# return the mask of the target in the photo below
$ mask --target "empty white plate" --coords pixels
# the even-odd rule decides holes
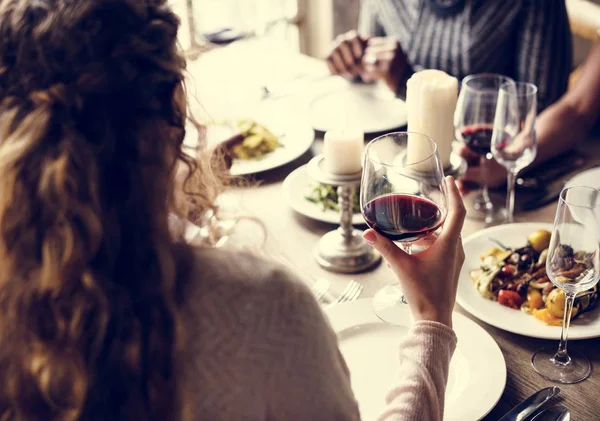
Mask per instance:
[[[339,338],[340,349],[350,370],[352,387],[360,408],[361,419],[368,420],[375,419],[383,410],[387,393],[396,380],[400,369],[400,361],[398,348],[400,339],[408,331],[411,321],[409,309],[405,306],[405,316],[401,325],[397,326],[384,323],[373,313],[371,299],[361,299],[353,302],[329,307],[327,311],[330,321]],[[454,329],[458,338],[457,348],[450,365],[449,378],[446,393],[444,421],[475,421],[482,418],[493,409],[503,393],[506,382],[506,365],[501,351],[492,337],[482,328],[464,316],[455,312],[453,320]]]
[[[375,84],[353,84],[349,83],[344,88],[335,90],[319,96],[312,101],[310,108],[311,121],[314,129],[323,132],[334,129],[344,128],[350,125],[368,134],[385,132],[400,128],[407,124],[407,110],[405,102],[397,98],[385,87]]]

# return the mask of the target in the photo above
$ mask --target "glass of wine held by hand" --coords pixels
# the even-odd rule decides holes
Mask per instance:
[[[363,216],[368,226],[399,245],[408,254],[435,237],[436,232],[444,222],[447,212],[447,196],[442,165],[435,142],[423,134],[407,132],[386,134],[370,142],[366,147],[360,191],[360,204]],[[375,296],[373,300],[374,311],[382,320],[397,325],[402,319],[401,307],[405,304],[404,297],[398,284],[394,283],[383,288]]]
[[[504,220],[504,215],[496,209],[490,198],[486,179],[489,160],[493,159],[491,152],[492,136],[500,87],[513,79],[497,74],[483,73],[467,76],[462,82],[454,117],[455,134],[457,139],[461,140],[475,156],[479,156],[479,165],[483,179],[481,189],[477,192],[472,209],[469,210],[468,215],[471,219],[482,220],[489,225]]]
[[[571,350],[567,351],[567,339],[571,319],[576,313],[582,300],[591,299],[589,290],[597,284],[600,274],[599,246],[600,242],[600,227],[598,221],[600,213],[600,191],[590,187],[571,187],[563,190],[560,196],[546,262],[547,276],[562,293],[555,296],[555,300],[564,299],[564,315],[560,343],[558,347],[546,347],[539,350],[532,356],[532,365],[541,376],[551,381],[568,384],[585,380],[591,372],[591,364],[583,354]]]

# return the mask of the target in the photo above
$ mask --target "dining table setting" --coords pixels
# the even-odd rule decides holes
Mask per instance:
[[[596,206],[600,207],[600,138],[592,136],[574,151],[547,162],[529,173],[521,171],[534,162],[536,146],[535,123],[537,109],[535,85],[511,81],[500,75],[470,76],[460,81],[438,70],[421,70],[408,79],[405,98],[399,98],[383,84],[355,81],[331,74],[324,61],[297,53],[275,41],[253,38],[218,46],[187,60],[186,89],[191,114],[205,129],[205,143],[210,149],[226,143],[231,162],[231,186],[217,199],[218,210],[211,222],[221,230],[221,238],[211,239],[213,247],[232,246],[256,251],[281,262],[308,284],[328,317],[350,371],[353,390],[363,419],[374,419],[384,403],[384,397],[401,365],[397,355],[397,341],[411,326],[410,310],[390,268],[361,236],[368,226],[397,243],[406,253],[418,253],[423,247],[420,242],[441,229],[448,211],[445,175],[460,180],[473,160],[483,167],[493,159],[508,170],[506,188],[473,188],[463,194],[467,214],[462,233],[465,261],[460,274],[453,325],[459,342],[450,365],[444,421],[497,420],[600,420],[600,314],[597,284],[600,273],[600,226]],[[183,150],[192,155],[203,145],[196,125],[189,122]],[[468,160],[458,150],[464,143],[476,154]],[[191,237],[205,238],[201,227]]]

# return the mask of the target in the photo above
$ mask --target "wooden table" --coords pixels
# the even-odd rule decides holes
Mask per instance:
[[[256,93],[269,75],[275,75],[281,80],[285,80],[286,75],[295,75],[299,69],[321,75],[325,70],[323,63],[310,58],[278,51],[275,47],[266,48],[255,42],[245,42],[208,53],[189,65],[191,92],[195,92],[202,107],[193,104],[196,113],[204,117],[219,118],[231,117],[240,112],[248,112],[256,107],[271,107],[269,112],[291,115],[297,118],[307,118],[306,111],[309,99],[315,92],[301,92],[276,101],[256,102]],[[312,256],[314,246],[322,235],[334,228],[330,225],[308,219],[295,213],[282,198],[282,182],[291,171],[307,162],[321,150],[321,140],[317,139],[311,150],[296,161],[275,170],[255,176],[253,187],[237,189],[236,193],[241,200],[244,210],[261,218],[267,225],[270,235],[268,248],[282,254],[299,266],[311,278],[326,277],[331,280],[333,289],[340,291],[350,278],[356,279],[365,286],[362,297],[370,297],[381,287],[392,281],[389,270],[383,265],[371,272],[352,276],[330,273],[319,267]],[[484,420],[497,420],[512,407],[529,395],[542,388],[553,385],[535,373],[530,363],[532,352],[545,345],[558,346],[558,341],[539,340],[506,332],[479,321],[457,306],[456,310],[470,318],[483,327],[498,343],[505,357],[508,373],[506,388],[498,404]],[[600,340],[573,341],[572,346],[584,351],[594,366],[592,374],[586,381],[575,385],[560,385],[561,393],[554,403],[562,403],[572,411],[572,419],[579,421],[600,420]],[[516,215],[516,221],[526,221],[553,222],[556,204],[552,204],[534,211]],[[600,142],[591,142],[585,146],[587,155],[591,156],[589,166],[600,163],[600,151],[596,145]],[[468,219],[464,225],[463,238],[483,228],[483,223]],[[467,205],[472,197],[466,196]],[[236,87],[244,87],[238,91]]]

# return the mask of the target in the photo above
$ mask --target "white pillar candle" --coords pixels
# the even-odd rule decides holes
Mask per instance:
[[[361,171],[362,167],[362,156],[364,145],[364,133],[356,130],[345,129],[339,130],[331,130],[326,133],[324,137],[324,164],[327,171],[333,174],[343,175],[346,174],[353,174]]]
[[[407,91],[406,100],[408,112],[408,131],[427,135],[436,142],[441,160],[444,168],[449,167],[454,134],[453,117],[456,106],[458,94],[458,80],[442,71],[429,69],[415,73],[407,82]],[[419,162],[431,154],[430,149],[426,147],[415,138],[409,137],[407,155],[408,162]]]

